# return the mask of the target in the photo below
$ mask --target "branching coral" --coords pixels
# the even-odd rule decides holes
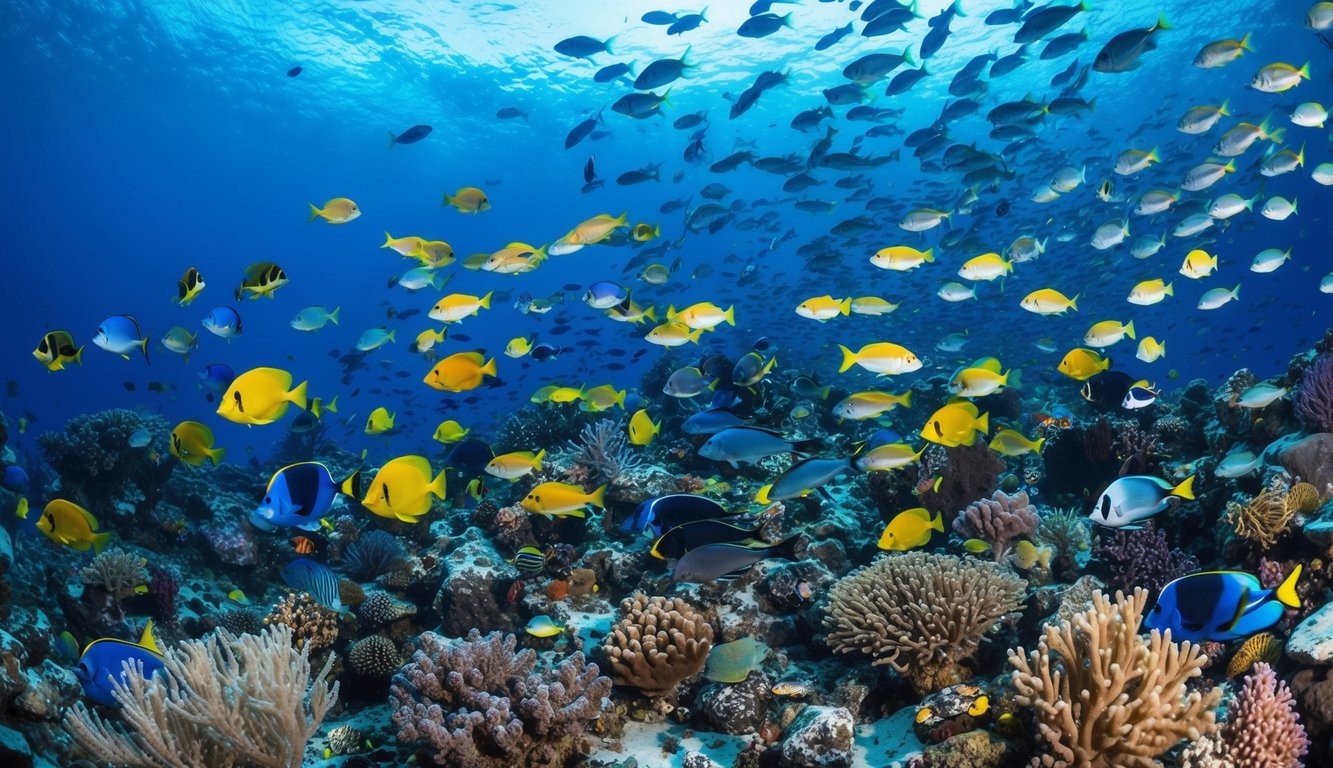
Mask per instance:
[[[271,611],[264,619],[264,623],[270,626],[285,625],[291,629],[291,634],[298,647],[315,650],[332,645],[337,638],[339,630],[337,616],[334,612],[320,605],[308,593],[290,593],[272,607]]]
[[[1230,756],[1237,768],[1302,768],[1309,741],[1300,722],[1291,691],[1284,682],[1280,682],[1270,665],[1261,662],[1257,664],[1229,705],[1227,721],[1221,731]]]
[[[873,657],[873,665],[887,664],[910,680],[920,692],[936,690],[967,676],[960,663],[975,653],[985,635],[1002,620],[1018,609],[1024,597],[1025,583],[1006,568],[993,563],[929,553],[915,552],[884,558],[843,578],[831,589],[824,624],[829,630],[828,643],[836,653],[862,652]]]
[[[1310,432],[1333,432],[1333,354],[1323,354],[1307,369],[1300,382],[1295,403],[1297,416]]]
[[[116,697],[121,705],[120,714],[129,728],[103,718],[80,702],[65,716],[64,725],[80,747],[98,759],[114,765],[153,768],[229,768],[233,766],[261,766],[265,768],[300,768],[306,744],[338,697],[338,685],[324,682],[333,661],[332,655],[312,681],[307,650],[295,651],[289,628],[278,626],[257,635],[234,636],[222,630],[204,640],[186,642],[165,652],[165,672],[146,680],[138,669],[129,671],[116,685]]]
[[[622,423],[611,419],[604,419],[584,427],[577,440],[568,441],[564,447],[576,464],[588,467],[603,482],[613,482],[625,472],[642,464],[642,459],[631,447],[626,437],[627,433]]]
[[[1286,532],[1296,514],[1311,511],[1319,506],[1320,500],[1319,492],[1309,483],[1297,483],[1288,490],[1280,479],[1275,478],[1274,483],[1244,505],[1234,502],[1227,502],[1226,520],[1233,525],[1237,534],[1254,541],[1263,549],[1271,547],[1282,534]]]
[[[1016,539],[1032,534],[1038,527],[1039,519],[1025,491],[1011,496],[997,489],[990,499],[982,499],[971,504],[952,522],[954,530],[966,537],[977,537],[989,543],[996,562],[1002,561],[1012,542]]]
[[[616,684],[637,688],[649,696],[663,696],[670,693],[679,682],[699,672],[706,662],[713,638],[713,629],[694,608],[681,599],[637,594],[621,602],[621,608],[624,615],[608,635],[603,648]]]
[[[1070,621],[1047,626],[1036,650],[1013,649],[1009,656],[1019,706],[1034,708],[1039,734],[1047,749],[1038,764],[1052,768],[1150,768],[1158,765],[1155,759],[1184,738],[1197,740],[1215,731],[1214,710],[1223,693],[1217,687],[1205,693],[1187,691],[1187,681],[1200,675],[1207,658],[1191,643],[1176,644],[1156,629],[1146,639],[1138,635],[1148,591],[1139,588],[1130,598],[1119,592],[1113,602],[1100,592],[1093,597],[1093,606]]]
[[[140,591],[145,591],[148,578],[146,559],[120,549],[111,549],[98,554],[91,563],[79,571],[79,581],[85,585],[100,587],[117,600],[121,600],[131,596]]]
[[[1179,549],[1170,547],[1165,531],[1144,528],[1135,530],[1118,530],[1100,535],[1092,554],[1106,568],[1107,584],[1113,589],[1129,589],[1135,586],[1142,586],[1155,596],[1169,582],[1197,569],[1199,565],[1198,560]]]
[[[447,639],[431,631],[421,635],[412,659],[392,680],[390,702],[400,741],[426,743],[436,764],[465,768],[561,767],[575,751],[588,724],[598,716],[603,700],[611,691],[611,680],[599,675],[596,664],[586,664],[580,651],[570,655],[555,665],[539,665],[536,653],[529,648],[515,653],[516,637],[495,633],[483,636],[474,628],[466,638]]]

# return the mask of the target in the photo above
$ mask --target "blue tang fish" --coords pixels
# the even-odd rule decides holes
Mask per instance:
[[[1195,573],[1175,580],[1166,585],[1144,623],[1147,629],[1170,630],[1173,641],[1209,641],[1224,642],[1249,636],[1271,627],[1280,620],[1286,608],[1299,608],[1301,604],[1295,588],[1304,567],[1298,564],[1277,589],[1264,589],[1256,575],[1238,571],[1216,571]]]
[[[81,683],[87,696],[97,703],[112,706],[118,704],[113,694],[116,681],[123,679],[124,671],[122,665],[125,661],[134,660],[140,662],[145,679],[150,678],[158,670],[164,668],[164,662],[152,631],[152,620],[147,623],[138,644],[111,638],[104,638],[93,641],[84,649],[74,673]]]
[[[359,469],[341,482],[335,481],[327,467],[319,462],[300,462],[280,469],[272,477],[266,489],[264,499],[251,515],[251,523],[262,530],[271,530],[275,527],[294,527],[309,531],[319,531],[321,518],[327,515],[335,498],[339,493],[355,498],[360,497]]]
[[[650,529],[654,537],[659,537],[669,530],[681,525],[702,520],[728,518],[730,513],[717,502],[705,496],[690,494],[670,494],[646,499],[637,508],[634,514],[622,523],[622,530],[636,535]]]
[[[242,334],[242,322],[238,311],[231,307],[225,305],[216,307],[201,321],[202,325],[212,333],[228,340]]]

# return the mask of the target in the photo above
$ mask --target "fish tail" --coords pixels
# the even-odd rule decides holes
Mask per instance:
[[[143,354],[145,358],[146,364],[150,364],[148,348],[149,348],[149,338],[146,334],[141,342],[141,347]]]
[[[989,427],[989,412],[986,413],[982,413],[976,421],[976,427],[979,432],[987,435]]]
[[[322,215],[322,211],[313,204],[308,204],[310,209],[310,214],[307,220],[307,224],[313,222]]]
[[[1253,52],[1253,49],[1250,44],[1252,33],[1247,31],[1239,42],[1239,48],[1243,50]]]
[[[937,512],[934,517],[929,523],[928,528],[942,533],[944,530],[942,513]]]
[[[361,487],[360,483],[361,475],[361,470],[358,468],[339,484],[339,492],[353,498],[359,498],[361,495]]]
[[[339,323],[340,306],[335,308],[333,312],[329,314],[329,320],[336,325]]]
[[[1165,286],[1164,295],[1169,296],[1174,296],[1173,287],[1173,283],[1169,283]]]
[[[1190,500],[1194,500],[1193,485],[1195,475],[1191,475],[1170,491],[1171,495]]]
[[[1035,442],[1033,451],[1040,455],[1042,446],[1043,446],[1047,439],[1046,437],[1042,437]]]
[[[852,298],[848,297],[838,303],[839,312],[844,316],[849,316]]]
[[[698,344],[701,336],[704,329],[700,328],[701,329],[696,329],[691,332],[687,334],[687,338],[693,343]]]
[[[589,502],[599,508],[605,508],[605,493],[608,485],[604,484],[598,488],[589,496]],[[580,517],[582,511],[580,510]]]
[[[1306,61],[1297,71],[1298,75],[1306,80],[1310,80],[1310,62]]]
[[[486,364],[481,367],[480,372],[483,375],[489,375],[493,377],[497,376],[498,372],[495,358],[491,358]]]
[[[857,354],[844,345],[838,345],[843,355],[843,359],[839,371],[840,373],[845,372],[857,363]]]
[[[800,536],[793,535],[789,537],[781,542],[768,547],[768,556],[770,557],[791,560],[797,560],[799,559],[796,553],[796,547],[799,542]]]
[[[73,357],[73,362],[74,362],[81,366],[82,362],[81,357],[86,345],[84,346],[80,346]]]
[[[1077,295],[1070,300],[1068,307],[1078,312],[1077,301],[1080,298],[1081,294],[1075,294]]]
[[[491,309],[491,299],[494,291],[490,291],[480,300],[479,305],[482,308],[487,309]]]
[[[734,305],[731,305],[723,314],[723,320],[733,327],[735,326],[734,313]]]
[[[923,252],[922,256],[925,262],[933,263],[935,261],[934,256],[934,248],[932,247]]]
[[[536,471],[541,471],[542,467],[542,461],[546,454],[546,450],[542,447],[535,455],[533,461],[533,469]]]
[[[445,192],[444,197],[442,204],[442,207],[447,207],[454,204],[454,197]]]
[[[909,390],[899,397],[900,405],[905,408],[910,408],[911,404],[912,390]]]
[[[1297,590],[1298,582],[1303,570],[1303,564],[1297,564],[1296,566],[1274,593],[1280,603],[1290,608],[1301,608],[1301,602]]]
[[[110,541],[113,535],[109,532],[92,535],[91,546],[95,553],[100,554]]]
[[[389,143],[387,148],[390,149],[397,143],[397,136],[391,131],[387,131],[389,138]]]
[[[655,307],[650,307],[643,311],[643,318],[656,324],[657,320],[655,311]]]
[[[1164,14],[1160,14],[1154,28],[1155,30],[1170,30],[1174,28],[1169,24]]]
[[[226,452],[226,448],[215,448],[206,451],[207,456],[212,462],[214,466],[220,464]]]
[[[1127,336],[1132,340],[1136,339],[1135,331],[1133,322],[1132,320],[1123,326],[1124,331]]]
[[[393,239],[389,232],[385,230],[385,243],[380,248],[387,248],[391,247]]]
[[[437,497],[442,499],[446,498],[447,491],[446,470],[440,472],[426,489],[429,493],[433,494]]]
[[[298,386],[291,391],[287,393],[285,399],[294,404],[301,409],[305,411],[308,407],[307,393],[308,381],[302,381]]]

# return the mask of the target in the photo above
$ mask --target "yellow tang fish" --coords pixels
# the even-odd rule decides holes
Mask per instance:
[[[628,425],[628,434],[630,443],[634,445],[643,446],[649,445],[660,432],[661,422],[653,422],[645,409],[640,409],[633,414]]]
[[[225,453],[225,449],[214,447],[214,435],[209,427],[201,423],[193,421],[182,421],[172,430],[169,445],[171,455],[191,466],[199,466],[206,460],[210,460],[215,466],[220,463]]]
[[[1033,442],[1017,431],[1009,429],[1004,429],[997,432],[989,445],[991,449],[1006,456],[1014,457],[1033,452],[1040,453],[1041,448],[1045,441],[1044,437]]]
[[[678,311],[673,307],[669,307],[666,316],[668,321],[680,323],[692,329],[710,330],[724,322],[732,326],[735,326],[734,311],[734,306],[729,307],[725,310],[710,302],[700,302]]]
[[[450,323],[460,321],[467,317],[475,315],[482,309],[489,309],[493,290],[482,297],[463,294],[451,294],[439,300],[427,315],[434,320]]]
[[[361,504],[378,516],[414,523],[432,507],[432,496],[442,499],[446,498],[446,479],[443,471],[431,479],[431,468],[427,459],[420,456],[410,455],[393,459],[382,466],[375,476]]]
[[[495,358],[485,361],[483,354],[478,352],[459,352],[444,358],[437,362],[424,378],[423,382],[434,389],[450,392],[460,392],[472,390],[480,386],[486,376],[497,376],[497,368]]]
[[[248,425],[270,424],[281,418],[286,412],[290,403],[303,410],[307,408],[307,382],[303,381],[293,389],[291,373],[281,369],[261,367],[244,372],[235,378],[220,400],[217,414],[233,422]]]
[[[95,517],[84,508],[65,499],[55,499],[47,504],[36,524],[37,529],[54,542],[78,551],[87,551],[91,549],[99,554],[111,539],[111,533],[97,533],[99,524]]]
[[[615,390],[613,386],[608,384],[595,387],[583,393],[581,408],[586,411],[598,412],[618,406],[623,409],[627,390]]]
[[[605,485],[599,487],[591,493],[584,493],[581,486],[557,482],[545,482],[534,488],[520,503],[529,512],[557,517],[568,516],[585,517],[584,507],[590,505],[600,508],[604,508]]]
[[[1067,353],[1058,365],[1058,371],[1078,381],[1083,381],[1102,371],[1109,369],[1111,361],[1109,357],[1105,358],[1095,351],[1083,348],[1074,348]]]
[[[941,514],[932,515],[927,509],[918,507],[900,512],[887,524],[876,545],[879,549],[887,551],[907,551],[927,545],[932,539],[932,531],[942,533],[944,528]]]
[[[369,435],[377,435],[386,433],[392,430],[395,424],[395,414],[390,413],[385,407],[381,406],[374,409],[368,417],[364,432]]]
[[[988,430],[988,413],[980,413],[975,404],[965,401],[947,404],[936,411],[922,428],[920,435],[927,440],[949,447],[974,444],[978,433],[985,434]]]
[[[464,428],[455,420],[445,420],[438,425],[433,435],[433,439],[444,444],[449,444],[458,442],[465,438],[470,432],[471,428]]]
[[[327,201],[322,209],[313,204],[309,204],[310,212],[308,222],[313,222],[317,219],[321,218],[331,224],[345,224],[355,219],[361,215],[361,211],[355,202],[347,198],[339,197]]]

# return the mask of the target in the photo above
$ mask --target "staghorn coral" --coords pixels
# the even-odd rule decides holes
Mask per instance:
[[[670,693],[679,682],[699,672],[706,662],[713,638],[713,629],[693,607],[680,599],[657,596],[649,598],[640,592],[621,602],[622,617],[606,638],[603,648],[616,684],[637,688],[648,696],[664,696]]]
[[[873,665],[887,664],[912,682],[919,692],[931,691],[959,681],[966,673],[960,664],[975,652],[986,634],[1022,604],[1025,583],[1008,569],[997,564],[939,554],[916,552],[882,558],[842,579],[831,589],[824,624],[829,630],[827,642],[836,653],[862,652],[873,657]]]
[[[289,593],[272,607],[268,615],[264,616],[264,623],[269,626],[284,625],[291,628],[291,635],[299,648],[315,650],[329,646],[337,639],[339,629],[337,615],[332,611],[320,605],[307,593]]]
[[[626,472],[639,466],[643,459],[633,450],[628,442],[626,430],[621,422],[611,419],[603,419],[583,428],[578,439],[567,441],[564,448],[573,462],[588,468],[603,482],[613,482]]]
[[[324,682],[333,661],[332,655],[312,680],[307,649],[294,650],[290,628],[277,625],[258,635],[234,636],[224,630],[198,641],[188,641],[164,653],[165,672],[146,680],[141,673],[128,673],[115,687],[125,725],[106,719],[79,702],[65,715],[64,727],[84,751],[111,765],[152,768],[230,768],[234,766],[260,766],[264,768],[300,768],[306,744],[337,699],[338,685]]]
[[[143,588],[148,580],[147,560],[121,549],[116,548],[99,553],[90,564],[79,570],[79,581],[85,585],[99,587],[118,600],[122,600],[135,594]]]
[[[1315,362],[1307,368],[1299,383],[1295,405],[1296,414],[1304,426],[1311,432],[1333,432],[1333,354],[1324,353]]]
[[[1217,687],[1205,693],[1189,692],[1186,683],[1199,675],[1206,660],[1197,645],[1172,643],[1169,637],[1154,629],[1146,639],[1138,635],[1148,592],[1139,588],[1129,598],[1119,591],[1113,602],[1101,593],[1093,595],[1093,606],[1070,621],[1046,626],[1037,650],[1012,649],[1009,655],[1019,706],[1034,708],[1040,738],[1048,750],[1033,763],[1052,768],[1156,768],[1157,758],[1183,739],[1197,740],[1215,731],[1214,710],[1223,693]]]
[[[343,566],[348,575],[359,578],[373,578],[385,572],[397,561],[401,560],[406,554],[405,548],[398,537],[381,530],[375,530],[364,534],[347,546],[343,556]]]
[[[1032,534],[1038,527],[1039,519],[1025,492],[1009,495],[997,489],[990,498],[972,502],[953,522],[953,530],[965,537],[976,537],[989,542],[996,562],[1001,562],[1014,540]]]
[[[516,652],[516,637],[495,632],[484,636],[474,628],[465,638],[447,639],[431,631],[421,635],[411,661],[392,677],[391,692],[392,719],[402,742],[423,742],[436,764],[460,768],[552,768],[563,765],[576,750],[587,725],[598,716],[603,698],[610,694],[611,680],[599,675],[596,664],[585,664],[582,653],[574,652],[556,664],[538,665],[537,655],[531,648]]]
[[[1092,554],[1105,567],[1107,584],[1114,590],[1130,589],[1140,585],[1156,596],[1167,583],[1199,568],[1198,560],[1178,548],[1171,548],[1164,531],[1147,527],[1135,530],[1117,530],[1099,535]]]
[[[1229,704],[1227,721],[1221,732],[1229,756],[1237,768],[1302,768],[1309,742],[1305,730],[1300,723],[1291,691],[1285,683],[1280,681],[1268,663],[1259,662],[1246,678],[1241,688]]]

